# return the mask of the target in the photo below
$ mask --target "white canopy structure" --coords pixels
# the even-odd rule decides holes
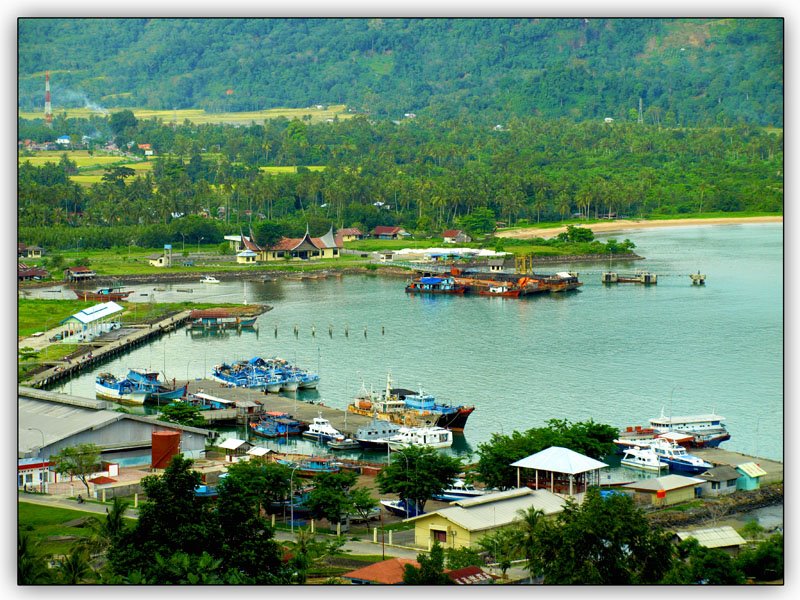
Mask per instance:
[[[609,465],[566,448],[554,446],[515,462],[510,465],[517,468],[517,487],[521,487],[521,469],[531,469],[535,471],[533,481],[534,489],[545,488],[555,493],[568,491],[569,496],[574,495],[576,490],[581,493],[591,482],[599,482],[599,470]]]
[[[110,301],[89,307],[80,311],[61,321],[62,324],[66,324],[71,331],[75,331],[74,325],[78,325],[80,329],[79,340],[84,341],[90,340],[119,326],[118,320],[112,317],[125,309],[114,301]]]

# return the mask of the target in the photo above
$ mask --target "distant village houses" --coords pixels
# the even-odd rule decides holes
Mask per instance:
[[[373,230],[371,234],[373,238],[387,240],[397,239],[401,237],[407,237],[411,235],[404,228],[397,226],[376,226]]]
[[[442,235],[443,239],[443,243],[451,244],[462,243],[467,243],[472,241],[472,239],[465,231],[458,229],[451,229],[443,232]]]

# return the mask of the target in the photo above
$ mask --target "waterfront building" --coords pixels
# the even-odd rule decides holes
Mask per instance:
[[[525,487],[487,494],[474,498],[467,498],[450,503],[450,507],[406,519],[403,522],[413,522],[415,527],[415,546],[429,549],[436,540],[445,548],[454,548],[469,547],[475,545],[478,539],[506,527],[513,526],[514,522],[520,519],[519,511],[526,511],[531,508],[540,509],[547,517],[562,512],[567,500],[544,489],[535,490]]]
[[[697,494],[696,490],[705,483],[705,479],[672,474],[660,477],[647,479],[627,484],[621,487],[634,493],[634,498],[650,503],[655,506],[666,506],[689,501],[695,498]]]

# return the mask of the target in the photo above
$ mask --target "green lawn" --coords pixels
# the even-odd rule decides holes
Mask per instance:
[[[91,528],[84,526],[68,526],[63,524],[74,520],[95,516],[83,511],[46,506],[25,502],[22,494],[18,503],[18,524],[20,529],[29,532],[35,540],[41,542],[44,553],[65,554],[78,539],[87,537],[91,535]],[[76,539],[59,540],[58,537],[68,537]],[[105,516],[96,516],[102,520]]]

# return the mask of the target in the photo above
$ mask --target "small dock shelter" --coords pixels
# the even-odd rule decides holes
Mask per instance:
[[[77,341],[89,341],[120,326],[118,315],[125,309],[115,302],[111,301],[92,306],[82,310],[61,321],[61,324],[66,326],[71,335],[77,334]]]
[[[527,486],[536,489],[546,489],[553,493],[572,496],[585,492],[590,485],[600,485],[600,470],[609,466],[604,463],[563,447],[553,446],[511,464],[511,466],[517,468],[517,487]]]
[[[741,475],[737,481],[737,490],[750,490],[759,489],[760,485],[760,478],[766,475],[768,473],[755,462],[747,462],[749,463],[738,464],[735,468]]]

